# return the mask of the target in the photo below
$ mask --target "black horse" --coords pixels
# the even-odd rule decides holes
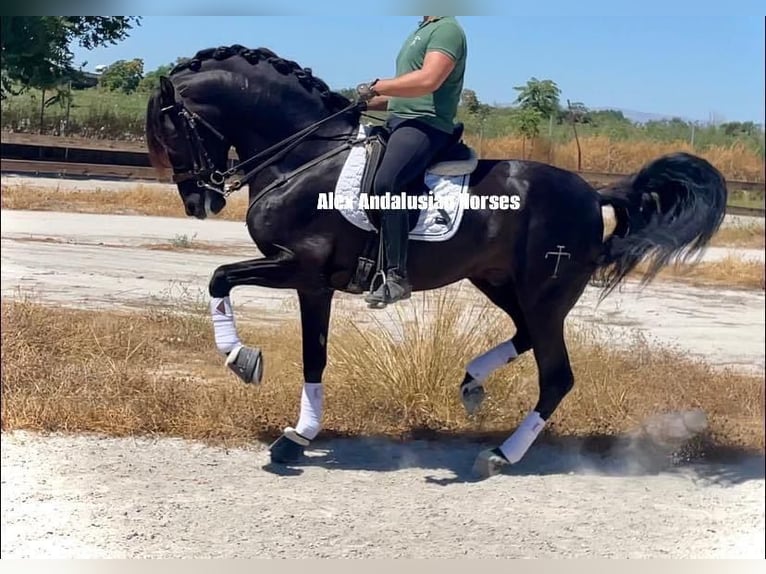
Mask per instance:
[[[296,290],[299,297],[305,382],[320,386],[327,359],[326,344],[334,291],[359,292],[359,266],[377,233],[354,226],[336,210],[318,210],[318,194],[332,192],[359,129],[363,107],[334,92],[308,70],[263,48],[250,49],[237,45],[204,50],[174,69],[148,101],[146,129],[147,143],[154,167],[172,169],[187,215],[203,219],[224,209],[228,193],[248,184],[250,201],[246,222],[250,235],[264,257],[218,267],[210,280],[211,312],[219,350],[227,356],[226,363],[245,383],[260,383],[263,365],[260,350],[242,345],[237,336],[228,295],[234,287],[253,285]],[[520,209],[474,209],[466,211],[456,235],[443,242],[410,242],[409,273],[415,291],[435,289],[466,279],[511,317],[517,330],[512,338],[469,362],[459,392],[468,412],[475,412],[484,396],[482,383],[493,370],[533,349],[539,376],[539,400],[529,415],[502,446],[480,453],[475,468],[483,477],[496,473],[502,465],[519,461],[574,383],[564,337],[564,321],[591,279],[599,280],[604,298],[642,261],[646,263],[645,284],[674,258],[686,259],[704,248],[723,220],[727,196],[726,182],[717,169],[694,154],[678,153],[656,159],[612,187],[597,190],[575,173],[537,162],[514,160],[480,160],[470,174],[470,195],[515,197]],[[321,412],[315,412],[310,434],[289,427],[270,448],[273,462],[296,462],[319,430]],[[232,147],[242,162],[228,169],[228,154]],[[605,226],[606,215],[613,215],[614,226]]]

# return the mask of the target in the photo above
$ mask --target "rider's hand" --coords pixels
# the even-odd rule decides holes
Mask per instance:
[[[379,94],[375,91],[374,86],[377,81],[376,79],[372,82],[359,84],[356,89],[359,101],[364,102],[368,102]]]

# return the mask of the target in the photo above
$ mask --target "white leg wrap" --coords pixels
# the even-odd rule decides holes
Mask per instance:
[[[324,393],[324,386],[320,383],[304,383],[301,399],[301,407],[299,421],[295,428],[298,433],[309,440],[313,440],[318,434],[321,428],[321,424]]]
[[[235,348],[242,345],[237,333],[230,299],[228,296],[223,298],[211,298],[210,305],[210,309],[214,330],[215,341],[218,349],[222,354],[226,354]]]
[[[531,411],[521,423],[514,433],[499,447],[510,463],[515,463],[521,460],[524,455],[545,426],[545,422],[536,411]]]
[[[477,381],[482,381],[488,377],[494,370],[506,364],[518,356],[517,350],[510,339],[500,344],[470,361],[466,368],[466,372]]]

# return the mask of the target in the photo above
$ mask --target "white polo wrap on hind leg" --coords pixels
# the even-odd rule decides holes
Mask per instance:
[[[301,402],[300,417],[295,429],[298,433],[309,440],[313,440],[318,434],[321,428],[321,424],[324,393],[324,386],[320,383],[311,383],[305,382],[303,388]]]
[[[545,422],[541,417],[538,412],[532,411],[525,418],[516,430],[500,447],[501,452],[503,453],[510,463],[515,463],[521,460],[524,455],[545,426]]]
[[[238,336],[231,305],[230,298],[227,296],[223,298],[212,297],[210,303],[210,310],[213,324],[215,340],[217,348],[222,354],[226,354],[242,344]]]
[[[500,344],[470,361],[466,368],[466,372],[474,379],[480,382],[487,378],[493,371],[519,356],[511,339]]]

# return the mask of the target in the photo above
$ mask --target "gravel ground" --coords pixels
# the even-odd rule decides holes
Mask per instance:
[[[415,442],[403,445],[371,440],[328,441],[319,445],[307,465],[270,469],[265,446],[227,450],[179,440],[115,439],[86,436],[42,436],[20,432],[2,435],[2,558],[193,558],[316,557],[507,558],[569,557],[764,558],[764,460],[755,458],[734,466],[694,465],[658,473],[643,472],[627,459],[597,460],[540,444],[511,472],[477,483],[467,477],[479,445]]]

